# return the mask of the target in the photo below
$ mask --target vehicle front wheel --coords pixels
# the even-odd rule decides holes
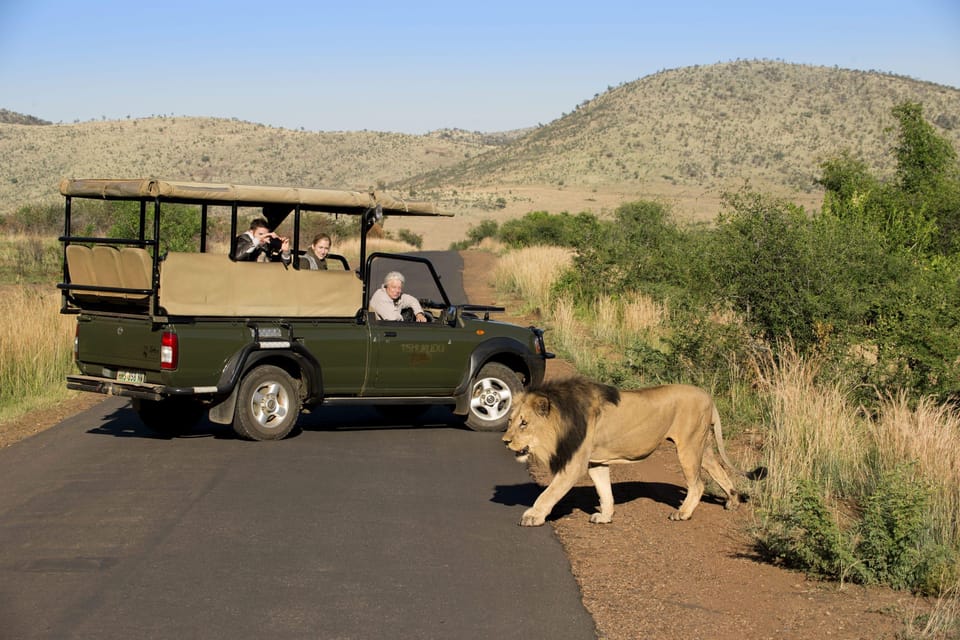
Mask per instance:
[[[472,392],[466,424],[471,430],[487,432],[502,431],[506,429],[514,399],[523,390],[521,378],[515,371],[500,363],[489,363],[484,365],[474,379],[472,386]]]
[[[177,397],[169,397],[161,400],[133,399],[132,404],[134,409],[145,426],[158,433],[169,436],[178,436],[189,432],[203,416],[205,408],[201,403],[191,398]]]
[[[233,426],[235,433],[241,438],[258,441],[283,439],[291,432],[298,419],[301,405],[297,383],[284,369],[271,365],[261,365],[247,373],[239,387]]]

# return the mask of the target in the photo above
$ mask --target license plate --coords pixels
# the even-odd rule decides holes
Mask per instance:
[[[119,382],[140,384],[144,382],[145,378],[145,374],[142,372],[118,371],[116,380]]]

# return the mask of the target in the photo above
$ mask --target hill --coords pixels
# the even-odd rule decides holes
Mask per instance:
[[[423,189],[455,185],[463,192],[540,185],[562,190],[599,193],[612,192],[665,196],[682,204],[696,217],[713,216],[719,194],[749,181],[752,186],[815,204],[820,195],[814,181],[822,161],[848,149],[881,173],[892,171],[896,129],[891,107],[906,100],[923,103],[925,116],[937,125],[943,134],[960,147],[960,90],[888,74],[762,61],[745,61],[664,71],[617,87],[577,106],[572,112],[510,144],[430,174],[418,176],[404,184]]]
[[[26,115],[7,110],[8,109],[0,109],[0,123],[32,125],[44,125],[51,124],[49,121],[43,120],[30,115]]]
[[[59,177],[145,176],[235,182],[255,182],[353,188],[387,187],[405,194],[436,198],[461,215],[456,223],[411,228],[436,235],[435,247],[461,237],[466,225],[484,218],[505,219],[536,209],[604,212],[629,199],[665,199],[681,216],[710,220],[717,212],[721,194],[749,182],[753,187],[784,195],[810,208],[819,206],[820,194],[814,182],[820,162],[847,149],[881,172],[893,168],[891,150],[896,134],[890,108],[906,100],[923,103],[926,117],[960,147],[960,89],[882,73],[764,61],[741,61],[667,70],[606,90],[555,121],[529,130],[498,134],[445,130],[421,136],[379,132],[315,132],[286,130],[235,120],[171,117],[39,126],[0,122],[0,216],[35,200],[53,197]]]
[[[56,189],[61,177],[164,177],[169,179],[319,186],[359,189],[373,188],[428,170],[459,162],[496,145],[480,134],[444,131],[422,136],[375,132],[318,132],[295,131],[235,120],[182,117],[154,117],[150,118],[36,126],[0,123],[0,200],[3,214],[24,204],[57,195]]]

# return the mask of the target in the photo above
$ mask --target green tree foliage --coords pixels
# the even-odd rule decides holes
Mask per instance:
[[[581,301],[589,301],[600,295],[614,295],[633,290],[643,290],[649,293],[659,293],[663,298],[671,297],[672,289],[689,283],[689,248],[686,243],[693,240],[693,236],[686,236],[673,222],[666,207],[658,203],[642,201],[621,205],[609,221],[586,220],[584,213],[578,216],[576,230],[580,235],[576,243],[567,244],[577,249],[573,268],[561,281],[560,286],[573,294]]]
[[[906,102],[895,107],[892,114],[899,120],[899,135],[896,149],[898,186],[911,209],[923,213],[938,229],[935,246],[940,252],[947,253],[960,250],[960,169],[956,151],[947,139],[937,134],[932,125],[924,119],[922,104]]]
[[[909,205],[908,199],[896,185],[885,184],[871,174],[864,163],[844,152],[840,157],[828,160],[821,165],[822,175],[819,181],[825,190],[822,212],[824,216],[831,216],[880,234],[881,241],[889,248],[925,251],[932,245],[937,232],[937,226],[922,210]]]
[[[552,214],[542,211],[529,213],[522,218],[508,221],[502,224],[499,231],[499,240],[514,248],[520,248],[539,245],[548,245],[570,247],[579,247],[584,243],[594,240],[599,224],[595,216],[586,212],[573,216],[568,213]]]
[[[719,217],[710,258],[711,270],[717,291],[758,328],[759,332],[768,340],[790,335],[803,349],[816,341],[815,327],[828,313],[817,293],[825,288],[821,266],[815,262],[810,240],[809,220],[803,209],[786,201],[751,192],[727,194],[724,214]]]
[[[161,211],[160,229],[161,241],[160,252],[165,253],[169,251],[199,251],[199,235],[201,231],[201,220],[195,207],[184,205],[166,204]],[[112,237],[138,238],[140,220],[140,208],[138,203],[125,201],[110,202],[114,222],[107,234]],[[153,217],[149,208],[146,217],[147,224],[146,237],[152,237],[152,231],[150,227]]]

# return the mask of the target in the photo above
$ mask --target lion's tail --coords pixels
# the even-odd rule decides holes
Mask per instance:
[[[724,445],[720,416],[715,404],[712,409],[712,422],[718,451],[723,461],[729,469],[750,480],[758,480],[767,476],[767,470],[764,466],[759,466],[753,470],[748,472],[743,471],[731,462],[726,453]]]

